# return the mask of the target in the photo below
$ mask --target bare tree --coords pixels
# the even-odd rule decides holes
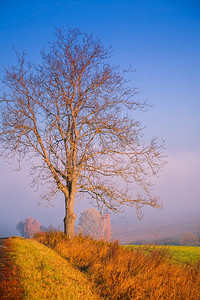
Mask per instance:
[[[191,246],[199,245],[198,237],[192,233],[190,232],[186,232],[182,238],[180,240],[180,245]]]
[[[79,220],[78,233],[80,233],[84,236],[90,236],[98,240],[99,239],[104,237],[104,224],[103,219],[99,212],[95,209],[94,208],[86,210],[85,211],[81,213]]]
[[[36,220],[31,217],[28,218],[18,223],[16,228],[22,236],[28,238],[32,238],[35,233],[40,231],[40,223]]]
[[[102,238],[103,239],[109,241],[111,240],[111,230],[110,219],[110,215],[108,214],[101,215],[100,212],[93,208],[92,209],[88,209],[81,213],[79,220],[78,230],[78,234],[82,234],[84,236],[90,236],[98,240]]]
[[[144,205],[159,207],[158,199],[152,195],[150,176],[157,173],[164,163],[161,145],[154,139],[146,146],[142,140],[140,122],[134,120],[134,110],[146,108],[146,103],[137,101],[134,96],[139,92],[126,81],[126,72],[114,67],[108,62],[111,52],[103,47],[102,42],[91,35],[82,34],[79,29],[56,29],[57,40],[50,44],[48,53],[42,52],[42,65],[34,66],[26,60],[26,55],[17,53],[18,63],[7,68],[3,81],[4,91],[0,99],[0,143],[2,156],[12,161],[16,156],[20,162],[24,157],[30,158],[32,165],[33,185],[38,185],[41,180],[49,183],[49,191],[45,196],[48,200],[59,191],[63,193],[65,198],[65,207],[64,229],[66,234],[72,238],[74,234],[74,223],[75,219],[74,208],[75,195],[86,194],[95,200],[98,206],[116,212],[124,205],[135,206],[138,214]],[[133,182],[137,184],[142,191],[137,194]]]

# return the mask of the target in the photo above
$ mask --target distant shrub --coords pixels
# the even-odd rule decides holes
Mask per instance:
[[[149,252],[147,247],[140,247],[133,251],[122,248],[117,242],[110,243],[101,241],[97,241],[91,238],[87,238],[80,236],[76,237],[72,240],[67,238],[63,233],[50,231],[46,233],[38,234],[35,238],[44,244],[56,250],[59,254],[81,270],[86,273],[90,280],[94,284],[99,295],[105,299],[174,299],[178,300],[183,299],[200,299],[200,262],[196,264],[190,264],[182,266],[176,265],[171,262],[171,253],[165,248],[155,248]]]

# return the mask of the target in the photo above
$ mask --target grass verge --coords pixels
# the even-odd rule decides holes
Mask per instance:
[[[70,265],[66,260],[59,256],[59,254],[34,240],[28,240],[20,238],[13,238],[9,240],[8,250],[9,258],[18,269],[19,271],[19,278],[21,286],[23,290],[22,297],[21,299],[39,300],[46,299],[68,299],[72,300],[83,299],[99,299],[92,291],[92,284],[88,282],[86,277],[78,270]]]

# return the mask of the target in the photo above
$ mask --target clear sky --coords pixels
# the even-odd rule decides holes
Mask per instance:
[[[132,85],[140,88],[140,97],[151,101],[152,107],[146,114],[140,113],[136,115],[146,128],[144,132],[146,141],[155,136],[166,139],[167,151],[169,162],[157,180],[155,190],[159,193],[164,205],[164,210],[160,211],[145,210],[145,220],[140,222],[141,226],[150,222],[180,222],[200,220],[200,91],[200,2],[196,0],[100,0],[94,1],[82,0],[78,1],[56,0],[25,0],[0,0],[0,74],[3,75],[3,67],[16,62],[12,46],[19,50],[25,49],[30,60],[36,63],[40,63],[40,49],[48,47],[48,42],[54,39],[54,28],[68,25],[74,27],[80,27],[82,31],[91,32],[100,37],[106,47],[112,46],[114,53],[112,59],[112,63],[126,67],[132,65],[136,72],[132,74]],[[20,173],[13,172],[8,164],[0,160],[0,236],[7,232],[14,234],[17,222],[30,216],[39,220],[41,224],[58,226],[62,224],[64,206],[62,197],[56,200],[51,208],[45,208],[38,206],[39,194],[34,192],[29,186],[28,171],[27,167]],[[126,228],[126,224],[131,229],[137,222],[134,209],[126,212],[123,219],[118,217],[113,218],[113,224],[119,223]],[[85,208],[85,204],[80,204],[76,207],[78,213]]]

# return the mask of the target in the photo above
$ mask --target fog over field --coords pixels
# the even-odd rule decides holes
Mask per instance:
[[[144,218],[138,221],[134,208],[127,208],[120,214],[111,216],[113,238],[125,243],[138,239],[154,238],[156,236],[170,236],[200,229],[200,91],[199,87],[200,77],[200,6],[198,1],[145,0],[137,1],[122,0],[96,1],[65,1],[61,0],[39,1],[2,1],[0,12],[0,35],[1,41],[0,52],[0,73],[2,78],[5,66],[16,62],[15,54],[12,50],[13,45],[19,50],[25,49],[31,61],[39,64],[41,48],[48,46],[48,42],[54,40],[54,28],[67,25],[80,27],[82,31],[93,32],[101,38],[106,47],[112,46],[114,51],[112,63],[126,68],[131,64],[135,71],[128,76],[133,80],[130,84],[141,89],[137,99],[147,99],[152,105],[147,112],[137,112],[135,118],[140,121],[144,127],[144,140],[148,141],[154,137],[166,140],[166,151],[168,163],[160,173],[158,178],[151,178],[155,184],[154,191],[163,203],[163,209],[144,208]],[[21,172],[12,171],[17,167],[7,164],[0,156],[0,237],[18,234],[16,227],[18,222],[31,216],[47,227],[51,225],[56,228],[62,228],[64,215],[64,200],[61,194],[48,207],[44,204],[38,205],[40,200],[39,196],[45,186],[37,191],[30,187],[29,166],[28,162],[23,162]],[[81,212],[91,206],[85,198],[74,206],[78,221]]]
[[[198,171],[200,167],[200,160],[198,155],[183,154],[176,157],[170,157],[169,162],[155,183],[155,190],[163,202],[163,209],[144,208],[144,215],[142,220],[137,219],[134,208],[128,208],[120,214],[116,215],[111,215],[112,235],[113,239],[118,239],[122,242],[129,242],[139,239],[152,239],[156,237],[163,238],[183,234],[188,231],[197,232],[200,227],[199,213],[200,209],[199,195],[200,189],[198,179]],[[0,191],[1,207],[0,232],[0,236],[13,235],[19,234],[16,230],[16,226],[19,221],[31,216],[39,221],[43,225],[48,227],[50,225],[62,228],[62,222],[64,215],[64,202],[61,195],[51,203],[53,206],[38,205],[40,191],[35,192],[30,186],[30,179],[27,168],[22,172],[12,171],[6,163],[2,161],[3,171],[0,175],[0,181],[2,186]],[[91,206],[84,199],[76,204],[77,221],[82,211]]]

